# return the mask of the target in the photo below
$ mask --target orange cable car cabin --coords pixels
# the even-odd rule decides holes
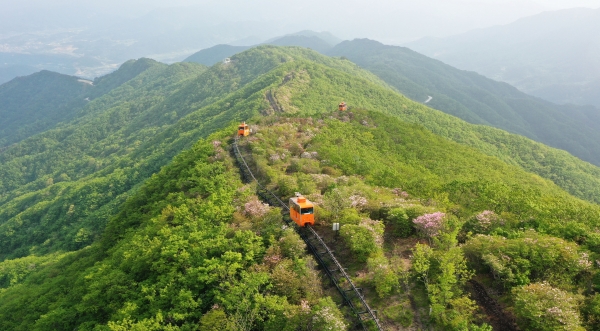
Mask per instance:
[[[339,107],[339,111],[346,111],[347,109],[347,104],[345,102],[341,102],[338,107]]]
[[[307,225],[314,225],[314,208],[313,203],[304,197],[300,195],[290,198],[289,202],[290,212],[290,217],[298,226],[303,227]]]
[[[248,125],[244,122],[238,126],[238,136],[247,136],[250,134],[250,130]]]

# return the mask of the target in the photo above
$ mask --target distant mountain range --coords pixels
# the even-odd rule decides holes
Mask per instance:
[[[447,38],[427,38],[406,44],[407,47],[461,69],[472,70],[493,79],[507,82],[525,92],[561,104],[568,103],[600,106],[600,20],[600,9],[587,9],[579,8],[544,13],[521,19],[511,24],[472,31]]]
[[[118,71],[90,82],[46,71],[12,81],[0,96],[0,105],[12,106],[1,114],[20,122],[55,114],[60,119],[0,151],[0,330],[328,330],[344,330],[357,319],[344,317],[330,288],[324,288],[316,266],[301,238],[284,223],[279,209],[267,207],[256,197],[254,183],[243,182],[238,163],[230,152],[235,141],[262,184],[284,199],[303,191],[315,204],[316,231],[325,233],[332,221],[341,221],[340,241],[325,239],[353,279],[364,289],[364,298],[379,312],[386,329],[423,325],[416,315],[438,330],[489,329],[473,313],[483,300],[468,298],[464,283],[476,273],[479,286],[505,291],[507,308],[520,314],[520,292],[542,284],[541,295],[527,300],[531,310],[560,304],[547,299],[548,292],[564,296],[570,331],[592,326],[600,318],[590,286],[598,287],[599,271],[591,266],[600,249],[600,168],[530,139],[484,125],[475,125],[409,99],[389,86],[413,86],[416,92],[437,84],[431,101],[444,96],[440,90],[453,82],[458,91],[472,84],[489,85],[479,91],[484,95],[498,83],[468,75],[408,50],[362,40],[341,43],[332,50],[346,57],[330,57],[305,48],[262,45],[232,56],[229,62],[208,67],[187,62],[168,65],[149,59],[127,61]],[[440,64],[419,83],[411,83],[402,68],[420,72],[418,60]],[[243,120],[255,127],[254,135],[235,140],[236,127]],[[432,217],[448,217],[434,222],[435,234],[412,226]],[[351,56],[361,59],[389,83],[347,59]],[[537,319],[555,318],[553,326],[566,324],[551,311]],[[413,261],[423,262],[422,271],[402,267]],[[397,253],[400,238],[413,257]],[[66,105],[60,114],[50,113],[49,104]],[[347,101],[350,109],[341,113],[336,106],[341,99]],[[397,270],[407,275],[399,292]],[[513,88],[508,87],[485,98],[497,98]],[[397,311],[410,311],[409,318],[397,318]],[[520,330],[532,324],[517,318]],[[571,289],[587,305],[581,307]]]
[[[267,44],[281,46],[299,46],[309,48],[324,54],[335,45],[343,41],[327,32],[317,32],[305,30],[300,32],[271,39],[261,44]],[[223,44],[204,49],[193,54],[184,60],[184,62],[194,62],[210,66],[228,57],[246,50],[254,46],[235,46]]]
[[[460,70],[403,47],[387,46],[375,41],[363,39],[342,42],[326,54],[334,56],[343,56],[372,72],[410,98],[417,101],[424,102],[431,98],[427,105],[463,119],[471,123],[488,125],[523,135],[551,146],[566,150],[584,160],[600,166],[600,110],[591,106],[559,105],[528,95],[505,83],[498,82],[473,72]]]
[[[270,41],[274,44],[287,45],[300,44],[331,56],[342,56],[370,71],[411,99],[423,103],[427,101],[427,105],[475,124],[485,124],[523,135],[548,145],[566,150],[585,161],[600,165],[600,110],[592,106],[559,105],[528,95],[505,83],[498,82],[475,73],[461,70],[403,47],[384,45],[378,42],[366,39],[360,39],[342,42],[332,47],[325,47],[327,43],[315,37],[288,36]],[[185,60],[210,66],[250,47],[220,45],[197,52]]]

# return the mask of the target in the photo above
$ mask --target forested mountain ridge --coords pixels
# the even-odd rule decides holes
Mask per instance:
[[[7,83],[0,85],[0,148],[4,148],[11,144],[53,128],[61,122],[69,122],[82,115],[80,110],[84,108],[89,101],[101,96],[116,88],[135,77],[152,66],[165,66],[149,59],[141,59],[136,61],[131,60],[123,64],[117,71],[95,80],[94,82],[48,71],[41,71],[25,77],[16,78]]]
[[[7,148],[0,156],[1,168],[0,202],[2,206],[0,232],[3,237],[1,255],[28,255],[32,246],[42,251],[61,249],[71,250],[93,240],[102,228],[106,218],[125,195],[128,190],[160,168],[160,163],[139,164],[141,160],[133,160],[124,156],[162,130],[153,129],[150,122],[145,127],[134,121],[150,108],[175,90],[181,82],[202,72],[204,68],[192,63],[172,66],[160,65],[151,68],[105,95],[89,102],[80,112],[75,120],[22,141]],[[157,151],[154,157],[170,159],[170,155],[162,155]],[[164,123],[173,118],[160,113]],[[152,150],[157,147],[143,146]],[[64,224],[79,224],[68,227]]]
[[[69,76],[47,71],[42,71],[26,77],[20,77],[0,86],[0,148],[4,147],[29,136],[49,129],[59,122],[72,116],[76,109],[81,108],[86,102],[83,96],[91,86],[78,81],[76,77]]]
[[[257,103],[269,108],[264,93],[257,93],[281,78],[273,74],[263,75],[287,62],[314,60],[373,82],[382,83],[353,64],[325,57],[308,50],[285,51],[270,45],[239,54],[230,65],[218,65],[205,72],[205,67],[191,63],[154,66],[107,94],[92,101],[81,111],[84,115],[73,122],[30,138],[7,149],[0,155],[0,220],[0,254],[3,258],[60,250],[72,250],[92,242],[101,232],[107,219],[128,193],[182,150],[189,147],[197,140],[235,119],[247,118],[257,111]]]
[[[324,54],[331,49],[335,45],[342,41],[327,32],[318,33],[311,31],[301,31],[297,33],[274,38],[259,45],[295,46],[309,48]],[[193,62],[205,65],[210,66],[222,61],[226,58],[230,57],[236,54],[258,45],[250,46],[234,46],[221,44],[209,48],[203,49],[191,55],[182,61],[187,62]]]
[[[153,329],[250,330],[292,330],[298,327],[344,330],[355,321],[341,318],[345,309],[326,297],[311,258],[305,255],[302,241],[289,229],[282,228],[278,210],[266,207],[257,200],[252,185],[243,185],[227,149],[236,126],[229,126],[175,157],[173,161],[150,179],[119,208],[120,212],[111,220],[101,241],[87,248],[67,255],[33,256],[0,263],[0,279],[5,289],[0,291],[0,326],[16,330],[71,329],[92,330]],[[385,327],[406,327],[425,324],[437,330],[458,330],[457,325],[476,329],[488,319],[472,313],[478,306],[465,292],[464,285],[470,276],[466,256],[456,245],[457,225],[493,239],[500,235],[531,238],[534,234],[518,229],[523,226],[560,231],[562,219],[543,209],[553,205],[597,212],[600,207],[575,200],[553,184],[470,148],[448,141],[423,128],[374,111],[357,110],[340,114],[334,110],[307,118],[279,113],[251,121],[257,131],[241,143],[261,180],[283,197],[299,190],[318,203],[317,220],[324,225],[336,220],[344,227],[336,247],[341,261],[357,276],[355,280],[381,314]],[[448,212],[448,239],[429,233],[434,242],[428,252],[423,243],[414,246],[415,230],[411,224],[421,215],[438,211]],[[389,248],[409,237],[416,259],[439,260],[453,272],[446,275],[435,267],[426,271],[430,278],[420,278],[421,268],[408,269],[409,258]],[[565,242],[570,250],[559,250],[560,257],[544,262],[554,274],[573,266],[567,277],[575,277],[588,269],[574,265],[572,259],[581,259],[586,248]],[[487,224],[472,223],[471,217],[483,208],[494,208],[496,217]],[[545,253],[547,240],[563,240],[540,234],[533,238],[543,242],[530,248]],[[578,315],[566,321],[571,327],[585,322]],[[543,275],[531,275],[531,283],[550,279]],[[570,222],[583,225],[574,213]],[[444,278],[450,276],[458,282],[446,284]],[[551,282],[557,287],[569,285],[570,279],[564,283]],[[541,209],[531,208],[531,203],[542,203]],[[454,309],[459,299],[464,309]],[[426,291],[440,287],[443,292]],[[436,310],[428,310],[432,301]],[[35,269],[21,268],[33,264]],[[474,239],[468,247],[478,244]]]
[[[485,124],[525,136],[550,146],[562,149],[586,161],[600,165],[600,110],[591,106],[557,105],[526,94],[505,83],[497,82],[475,73],[456,69],[439,61],[427,57],[403,47],[384,45],[378,42],[366,39],[341,42],[326,54],[334,56],[343,56],[372,72],[410,98],[416,101],[425,102],[430,95],[432,98],[427,105],[475,124]]]
[[[592,263],[600,250],[600,208],[597,204],[596,168],[561,151],[497,129],[474,125],[411,101],[350,61],[327,57],[302,48],[261,46],[233,56],[230,63],[207,68],[189,63],[155,66],[91,102],[76,121],[22,141],[1,154],[2,193],[0,223],[0,329],[161,330],[291,330],[304,328],[344,330],[353,320],[341,318],[347,311],[326,297],[331,293],[318,277],[312,259],[305,255],[303,243],[291,230],[282,228],[278,210],[265,207],[255,196],[253,185],[244,185],[228,151],[237,123],[246,119],[256,131],[242,143],[261,182],[285,198],[299,189],[317,203],[316,216],[324,231],[337,219],[344,227],[336,250],[388,325],[400,328],[413,326],[449,330],[489,330],[487,317],[477,317],[478,306],[465,292],[474,270],[485,286],[494,287],[525,329],[564,321],[574,331],[597,320],[597,271]],[[560,307],[567,315],[529,314],[528,297],[546,305],[543,291],[561,294]],[[350,111],[338,113],[337,102],[347,100]],[[581,309],[574,303],[579,292],[586,296]],[[564,190],[588,199],[580,200]]]
[[[404,45],[421,53],[443,61],[460,69],[472,70],[493,79],[506,82],[529,94],[560,104],[594,105],[600,108],[600,77],[598,53],[600,49],[600,38],[597,33],[600,28],[600,9],[582,8],[573,8],[561,10],[544,12],[536,15],[523,18],[509,24],[474,30],[458,35],[441,38],[424,38]]]
[[[528,95],[504,83],[493,81],[475,73],[462,71],[402,47],[384,45],[378,42],[366,39],[345,41],[323,52],[328,55],[345,57],[365,68],[413,100],[420,102],[428,101],[427,105],[475,124],[485,124],[525,136],[547,145],[565,150],[579,158],[597,165],[600,164],[600,110],[592,106],[558,105]],[[223,45],[200,51],[187,60],[210,65],[248,48]],[[531,160],[522,162],[515,158],[522,166],[532,171]],[[542,159],[533,162],[547,162]]]
[[[473,146],[486,153],[550,179],[574,195],[593,201],[599,199],[598,169],[560,152],[520,137],[482,126],[473,126],[414,103],[384,87],[379,79],[348,61],[332,59],[304,49],[286,50],[270,46],[262,46],[237,55],[230,64],[220,64],[207,71],[192,64],[157,65],[108,94],[93,101],[83,110],[87,115],[68,126],[49,131],[9,148],[0,156],[2,191],[0,198],[2,206],[0,231],[2,256],[24,256],[33,249],[43,252],[80,247],[94,240],[119,199],[126,197],[125,193],[156,171],[172,157],[199,137],[239,116],[251,116],[259,103],[267,114],[277,110],[315,115],[324,110],[317,105],[335,104],[343,99],[352,100],[351,107],[375,108],[398,115],[406,121],[422,124],[433,132],[461,143]],[[305,101],[290,99],[288,88],[305,81],[306,73],[302,66],[312,69],[324,84],[331,84],[326,77],[343,86],[335,89],[327,88],[327,100],[306,90]],[[280,79],[287,83],[276,89],[266,87]],[[270,95],[277,102],[269,104],[266,95]],[[61,222],[49,224],[47,220],[56,218]],[[307,87],[303,83],[296,87],[304,91]],[[322,68],[312,60],[328,66]],[[76,221],[79,225],[65,226]],[[43,231],[37,224],[44,224]]]

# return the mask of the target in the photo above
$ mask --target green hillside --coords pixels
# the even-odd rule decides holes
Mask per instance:
[[[26,77],[20,77],[0,86],[0,148],[7,146],[35,134],[49,129],[58,123],[70,117],[74,116],[74,112],[86,103],[83,96],[91,86],[87,84],[78,82],[76,77],[69,76],[47,71],[42,71]]]
[[[285,198],[300,190],[317,203],[317,229],[330,243],[387,326],[399,329],[413,326],[441,330],[488,330],[497,318],[484,311],[479,300],[468,295],[472,278],[487,289],[523,329],[550,329],[562,320],[571,331],[598,321],[598,275],[592,263],[600,252],[600,215],[597,168],[562,152],[497,129],[475,125],[418,104],[392,90],[380,79],[347,60],[331,58],[303,48],[261,46],[233,56],[230,63],[207,68],[190,63],[154,66],[86,105],[78,119],[15,144],[0,155],[0,330],[293,330],[342,330],[354,323],[336,292],[321,278],[298,236],[282,226],[279,210],[265,207],[255,196],[254,184],[243,184],[229,150],[235,126],[244,119],[254,126],[254,135],[244,139],[242,147],[261,181]],[[547,313],[545,293],[561,295],[561,315]],[[334,220],[343,223],[337,242],[328,229]],[[337,102],[348,101],[350,111],[338,113]]]
[[[503,294],[497,297],[507,308],[503,314],[513,315],[523,330],[554,329],[563,324],[566,329],[581,330],[581,324],[592,330],[597,319],[597,269],[591,268],[591,261],[596,257],[598,235],[589,233],[600,221],[600,206],[573,198],[550,182],[473,149],[444,139],[419,126],[373,111],[355,110],[349,113],[331,113],[309,118],[266,118],[257,123],[257,134],[242,143],[252,156],[252,166],[262,182],[285,198],[299,191],[318,204],[316,215],[321,233],[329,238],[331,246],[380,313],[386,326],[431,328],[435,330],[490,330],[478,324],[486,322],[501,330],[498,319],[511,318],[481,309],[492,299],[472,301],[477,297],[466,293],[472,287],[466,283],[475,274],[474,282]],[[562,297],[563,302],[557,303],[537,292],[538,287]],[[574,303],[587,285],[595,289],[586,293],[585,304],[580,308]],[[335,240],[329,230],[332,222],[341,223],[340,240]],[[534,310],[560,306],[563,316]],[[435,221],[435,214],[446,215]]]
[[[476,124],[484,124],[498,127],[568,151],[582,159],[593,162],[600,153],[593,153],[599,147],[598,130],[593,125],[600,122],[596,109],[576,106],[559,106],[528,96],[505,84],[496,82],[475,74],[461,71],[401,47],[387,46],[368,40],[354,40],[340,43],[327,53],[348,58],[374,73],[413,100],[426,101],[428,94],[434,97],[427,105]],[[503,132],[484,127],[464,125],[445,116],[439,118],[428,111],[427,120],[421,115],[403,113],[407,120],[419,123],[450,139],[475,147],[487,154],[498,157],[509,163],[521,166],[526,170],[551,180],[575,196],[599,203],[599,168],[566,154],[517,135],[508,135]],[[447,121],[455,132],[448,132]]]
[[[367,39],[341,42],[326,54],[334,56],[343,56],[372,72],[410,98],[423,103],[432,97],[427,105],[475,124],[485,124],[525,136],[550,146],[562,149],[586,161],[600,166],[600,110],[591,106],[559,105],[528,95],[507,84],[489,79],[475,73],[456,69],[439,61],[427,57],[403,47],[389,46]]]
[[[24,77],[20,77],[0,86],[0,149],[34,135],[51,129],[61,122],[70,122],[81,115],[81,111],[89,101],[105,94],[138,75],[152,66],[161,66],[157,62],[147,59],[142,59],[137,61],[129,61],[125,63],[115,72],[97,79],[93,82],[81,80],[76,77],[64,75],[48,71],[43,71]]]
[[[377,78],[347,61],[332,59],[304,49],[286,49],[264,46],[237,55],[229,65],[218,65],[203,73],[203,69],[190,64],[162,65],[154,67],[108,94],[89,103],[83,111],[86,115],[71,124],[31,138],[6,150],[0,157],[1,204],[0,251],[1,256],[23,256],[35,252],[49,252],[58,249],[75,249],[93,241],[120,200],[114,197],[125,198],[127,192],[168,162],[170,158],[191,145],[195,140],[236,119],[248,118],[259,111],[266,114],[281,110],[291,113],[316,114],[327,110],[341,100],[347,100],[351,107],[373,109],[393,114],[409,122],[421,124],[435,133],[475,148],[551,180],[572,194],[590,201],[598,201],[598,168],[581,162],[565,153],[492,128],[471,125],[413,102],[384,87]]]
[[[305,255],[300,238],[290,230],[282,231],[278,224],[282,218],[276,210],[264,210],[257,214],[237,213],[236,219],[240,224],[230,223],[237,208],[242,209],[258,202],[249,187],[243,188],[236,171],[227,154],[225,140],[221,146],[212,143],[212,139],[228,139],[231,129],[198,143],[191,149],[176,157],[172,163],[150,179],[121,209],[119,214],[110,221],[103,241],[77,252],[47,259],[30,257],[0,263],[0,284],[11,287],[0,291],[0,328],[8,330],[131,330],[196,330],[199,326],[204,330],[291,330],[301,323],[324,327],[345,324],[340,311],[330,298],[323,296],[312,258]],[[25,263],[40,270],[18,268]],[[268,229],[263,224],[276,223]]]
[[[173,120],[173,114],[158,113],[159,123],[140,125],[141,115],[150,115],[150,108],[174,92],[183,80],[199,75],[205,69],[195,65],[188,64],[170,66],[156,65],[104,96],[89,102],[77,112],[74,120],[13,145],[0,154],[1,167],[0,172],[0,215],[1,256],[23,256],[39,251],[62,249],[70,250],[85,246],[95,238],[104,226],[106,219],[125,196],[126,192],[160,168],[162,158],[166,163],[174,154],[161,155],[158,147],[142,144],[161,131],[161,126]],[[155,151],[157,160],[141,163],[128,157],[134,146]]]
[[[342,330],[352,319],[341,320],[344,312],[324,293],[334,293],[322,287],[311,258],[305,255],[300,239],[289,230],[282,230],[279,212],[262,206],[253,194],[253,187],[240,183],[238,171],[227,151],[234,127],[230,126],[179,155],[126,201],[109,223],[102,239],[88,248],[69,254],[24,258],[2,262],[0,268],[4,289],[0,294],[0,327],[13,330],[76,329],[86,330],[161,329],[187,330],[192,328],[231,330],[293,330],[299,327]],[[556,212],[572,216],[571,225],[590,226],[576,220],[592,216],[596,225],[600,220],[600,207],[571,198],[553,184],[489,156],[434,135],[423,128],[374,111],[356,111],[350,114],[327,113],[312,118],[269,116],[257,121],[255,135],[243,143],[263,181],[284,196],[299,189],[319,204],[317,219],[322,226],[336,220],[342,222],[341,241],[332,242],[344,265],[348,266],[372,303],[381,313],[386,327],[419,324],[442,330],[474,329],[487,318],[472,314],[478,305],[467,296],[465,285],[470,269],[465,264],[471,256],[456,246],[456,236],[466,230],[493,234],[488,237],[510,234],[510,238],[531,237],[533,232],[522,228],[550,229],[560,235],[565,218],[556,219]],[[406,267],[415,261],[395,252],[404,237],[414,238],[409,247],[417,252],[415,230],[406,222],[436,210],[452,215],[448,238],[433,243],[425,258],[440,259],[452,271],[446,275],[440,267],[431,268],[426,284],[430,289],[439,288],[441,292],[428,292],[419,277],[420,270]],[[502,216],[503,227],[494,222],[486,229],[470,223],[472,216],[488,208]],[[551,282],[556,288],[580,285],[576,278],[587,270],[579,267],[569,270],[568,278]],[[575,252],[560,258],[580,259],[585,249],[569,242]],[[553,278],[531,275],[531,283]],[[561,266],[548,264],[553,272],[562,272]],[[478,240],[467,241],[467,249],[479,244]],[[459,281],[447,283],[443,277],[453,277]],[[322,319],[324,308],[332,316]],[[429,302],[437,309],[428,314]],[[361,241],[351,239],[360,233]],[[454,309],[460,300],[462,309]],[[536,234],[546,240],[551,236]]]
[[[231,122],[247,118],[268,107],[264,90],[266,86],[276,85],[281,82],[280,72],[263,75],[279,65],[302,58],[316,60],[357,76],[363,74],[358,67],[305,50],[288,51],[272,47],[264,47],[241,54],[229,65],[218,65],[205,72],[204,67],[190,63],[155,66],[107,94],[90,102],[82,111],[86,115],[70,123],[28,139],[5,150],[0,156],[0,258],[15,257],[58,250],[73,250],[89,244],[100,234],[107,220],[128,193],[182,150],[189,147],[198,139]],[[367,77],[376,83],[377,78]]]

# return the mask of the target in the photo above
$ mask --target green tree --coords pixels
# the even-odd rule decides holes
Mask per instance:
[[[381,299],[388,296],[398,287],[399,283],[398,275],[394,271],[387,258],[382,254],[378,254],[367,259],[367,265],[368,269],[372,274],[372,280],[375,285],[376,292]]]
[[[379,248],[376,243],[374,233],[363,226],[350,224],[340,227],[340,236],[348,246],[350,250],[354,253],[357,261],[366,262],[369,256],[373,253],[377,252]]]
[[[515,313],[518,319],[520,326],[525,330],[536,330],[545,331],[568,330],[583,331],[578,310],[578,298],[568,292],[553,287],[547,283],[544,282],[540,283],[535,283],[520,287],[514,288],[512,292],[514,297],[515,305]]]

